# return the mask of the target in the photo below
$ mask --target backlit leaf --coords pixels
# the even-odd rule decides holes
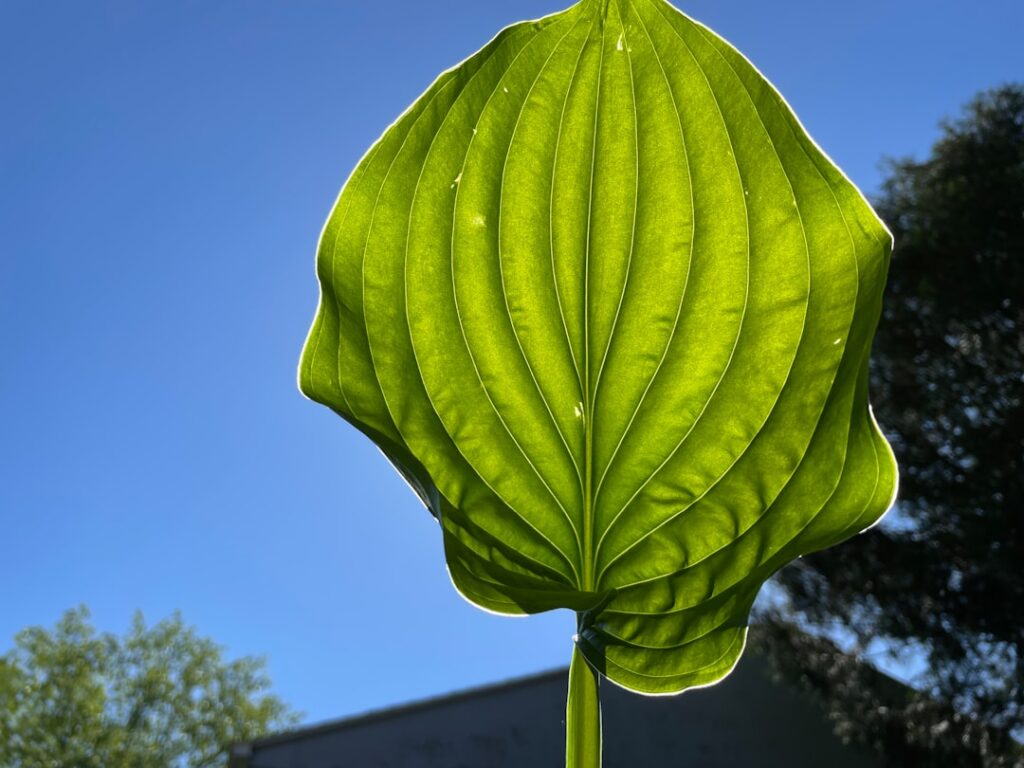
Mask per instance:
[[[749,610],[761,583],[788,560],[843,540],[873,524],[892,502],[896,464],[868,409],[867,364],[891,247],[891,237],[859,192],[815,145],[771,84],[728,43],[661,0],[585,0],[562,13],[507,28],[475,55],[440,77],[369,150],[348,181],[322,235],[317,261],[322,298],[300,365],[300,387],[368,435],[395,464],[441,523],[449,571],[459,592],[487,610],[526,614],[565,606],[581,613],[578,644],[591,663],[623,687],[664,694],[717,681],[733,667],[743,647]]]

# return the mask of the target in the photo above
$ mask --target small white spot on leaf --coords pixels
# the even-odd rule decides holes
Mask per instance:
[[[617,51],[624,51],[624,39],[622,34],[620,33],[617,41],[616,48]]]

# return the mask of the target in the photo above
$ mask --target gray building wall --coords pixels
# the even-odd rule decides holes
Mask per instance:
[[[564,718],[567,672],[562,670],[310,728],[236,747],[232,768],[555,768],[564,765]],[[735,673],[719,685],[673,697],[648,698],[629,693],[606,682],[602,684],[605,768],[655,768],[671,766],[694,768],[788,767],[868,768],[875,763],[836,740],[821,712],[794,689],[770,680],[761,660],[749,653]]]

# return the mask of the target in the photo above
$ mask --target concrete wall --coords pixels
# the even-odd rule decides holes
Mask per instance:
[[[564,765],[564,712],[567,674],[563,671],[317,727],[241,747],[232,768],[530,768]],[[665,765],[692,768],[782,768],[868,768],[875,763],[836,740],[821,713],[796,691],[770,680],[756,656],[748,655],[731,677],[717,687],[689,692],[677,697],[649,698],[630,694],[604,682],[603,687],[605,768],[657,768]]]

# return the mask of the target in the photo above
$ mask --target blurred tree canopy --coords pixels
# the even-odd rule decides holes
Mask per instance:
[[[249,657],[226,662],[218,645],[200,636],[177,615],[148,627],[139,613],[124,637],[96,633],[85,608],[68,611],[53,629],[32,626],[16,635],[14,649],[0,657],[0,764],[6,768],[194,768],[226,764],[228,745],[294,723],[296,717],[280,699],[266,692],[270,685],[263,660]]]
[[[893,231],[896,243],[885,306],[873,356],[872,397],[877,417],[892,443],[902,469],[898,505],[879,528],[825,553],[808,557],[777,575],[785,600],[769,614],[762,638],[779,665],[801,675],[825,699],[843,736],[879,747],[893,766],[1024,766],[1024,524],[1024,84],[1011,84],[977,95],[959,120],[942,123],[941,136],[926,161],[894,160],[875,206]],[[841,638],[858,653],[898,653],[918,663],[912,681],[918,693],[898,693],[866,669],[835,653],[828,638]]]

